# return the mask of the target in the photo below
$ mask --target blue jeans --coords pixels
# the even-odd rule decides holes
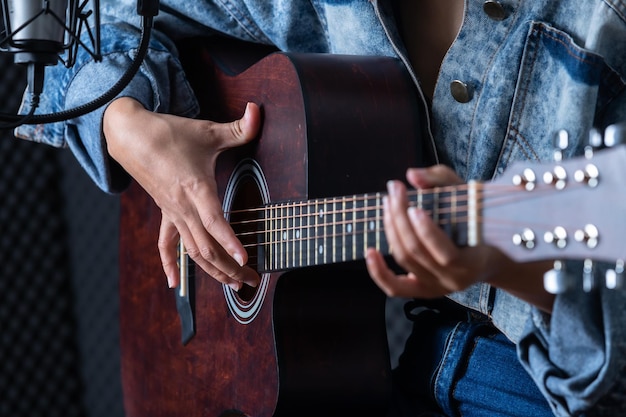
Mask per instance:
[[[553,415],[546,400],[517,359],[516,348],[504,335],[492,326],[484,316],[460,311],[458,307],[454,313],[429,309],[424,310],[413,316],[414,326],[394,374],[394,399],[390,417],[436,417],[447,416],[480,417],[519,416],[548,417]]]

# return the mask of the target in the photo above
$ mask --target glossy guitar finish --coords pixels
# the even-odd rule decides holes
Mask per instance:
[[[259,290],[236,294],[198,270],[192,275],[191,296],[195,315],[196,333],[186,345],[181,344],[181,331],[173,291],[167,289],[156,246],[161,212],[136,184],[122,197],[120,297],[122,372],[126,414],[130,417],[186,416],[279,416],[384,415],[390,389],[388,354],[384,316],[385,297],[373,284],[359,261],[265,273]],[[400,63],[392,58],[272,54],[241,74],[234,73],[248,64],[226,61],[220,51],[204,51],[187,54],[185,64],[201,102],[204,118],[225,122],[240,117],[248,100],[262,105],[264,121],[261,137],[250,145],[224,153],[218,160],[219,185],[228,213],[264,203],[314,199],[383,189],[386,179],[403,178],[407,167],[428,165],[431,153],[419,139],[423,128],[416,117],[420,112],[411,81]],[[266,257],[264,251],[253,251],[249,254],[254,267],[257,257]]]

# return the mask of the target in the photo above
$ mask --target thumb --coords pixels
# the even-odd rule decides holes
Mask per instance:
[[[242,145],[249,142],[257,136],[260,130],[261,124],[261,111],[257,104],[249,102],[246,106],[245,112],[241,118],[229,123],[223,123],[215,124],[214,129],[216,130],[217,136],[220,140],[218,149],[221,150]]]

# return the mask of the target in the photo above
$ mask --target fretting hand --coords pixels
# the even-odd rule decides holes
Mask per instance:
[[[553,297],[544,290],[542,283],[543,272],[549,268],[550,263],[543,262],[520,264],[514,262],[497,249],[486,245],[461,248],[456,246],[440,227],[434,222],[426,212],[416,207],[409,207],[406,187],[399,181],[389,181],[388,186],[388,196],[384,198],[384,214],[383,218],[386,237],[391,248],[394,259],[407,273],[397,274],[388,267],[381,253],[371,248],[367,250],[366,258],[368,270],[375,283],[389,296],[424,298],[440,297],[453,292],[462,290],[479,281],[488,282],[536,305],[547,312],[551,310]],[[414,187],[424,189],[440,186],[457,185],[463,183],[453,171],[442,165],[424,169],[408,169],[407,180]]]

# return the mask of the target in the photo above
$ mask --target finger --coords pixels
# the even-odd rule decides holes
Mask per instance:
[[[248,280],[241,265],[230,256],[225,250],[207,231],[199,220],[189,224],[189,230],[190,238],[186,238],[184,232],[179,228],[181,234],[185,243],[188,255],[193,259],[195,263],[214,279],[238,291],[241,287],[244,280]]]
[[[423,278],[411,273],[404,275],[396,275],[387,265],[381,253],[370,247],[366,253],[366,264],[368,272],[375,283],[387,296],[394,297],[405,297],[428,298],[439,297],[447,292],[434,281]]]
[[[407,181],[413,186],[417,188],[431,188],[440,186],[455,185],[462,184],[463,182],[461,178],[457,176],[453,170],[444,165],[436,165],[426,168],[411,168],[407,170],[406,175]]]
[[[398,181],[387,181],[387,188],[388,195],[383,198],[383,222],[386,235],[390,244],[394,249],[394,253],[403,253],[405,244],[404,239],[406,237],[404,231],[410,230],[411,224],[406,212],[408,206],[408,202],[406,194],[406,189],[403,184]]]
[[[433,272],[438,272],[452,265],[454,260],[458,258],[459,249],[439,226],[422,210],[415,207],[410,207],[407,211],[413,230],[418,237],[421,244],[422,252],[429,254],[423,258],[424,264]]]
[[[439,226],[435,224],[429,216],[421,210],[413,207],[409,211],[409,217],[416,233],[419,237],[422,247],[423,253],[428,254],[421,259],[422,264],[432,276],[436,278],[440,286],[447,289],[445,293],[461,290],[476,281],[476,275],[472,270],[481,263],[482,255],[477,251],[467,249],[463,251],[459,248],[453,242]]]
[[[387,239],[392,248],[392,255],[399,265],[408,271],[419,273],[423,271],[422,263],[428,256],[422,249],[422,245],[418,237],[408,216],[408,202],[406,194],[406,189],[399,181],[388,181],[389,198],[383,201],[384,207],[383,222]]]
[[[180,279],[178,265],[178,256],[177,252],[179,239],[179,235],[177,230],[173,223],[166,218],[166,216],[162,216],[158,241],[158,248],[163,270],[166,276],[168,285],[171,289],[177,287]]]
[[[188,254],[208,275],[222,283],[231,286],[234,290],[239,290],[243,282],[256,288],[260,280],[258,274],[250,268],[243,268],[247,258],[247,253],[222,215],[218,216],[216,221],[209,220],[206,224],[198,219],[192,219],[189,223],[181,225],[178,229],[183,238]],[[231,255],[216,239],[213,235],[217,224],[222,224],[224,233],[229,235],[230,242],[235,242],[238,252],[235,256]]]
[[[230,123],[219,123],[207,122],[207,127],[210,131],[208,137],[217,140],[216,147],[218,151],[222,151],[228,148],[239,146],[248,142],[257,136],[260,130],[261,124],[261,111],[258,105],[254,103],[248,103],[242,117]]]
[[[205,238],[201,242],[197,242],[200,247],[209,247],[215,242],[220,245],[239,266],[245,265],[248,261],[248,254],[232,228],[224,216],[222,208],[218,199],[214,198],[213,192],[207,187],[201,187],[189,196],[189,197],[197,208],[200,223],[205,232],[198,230],[199,235],[207,233],[212,237],[211,241]]]

